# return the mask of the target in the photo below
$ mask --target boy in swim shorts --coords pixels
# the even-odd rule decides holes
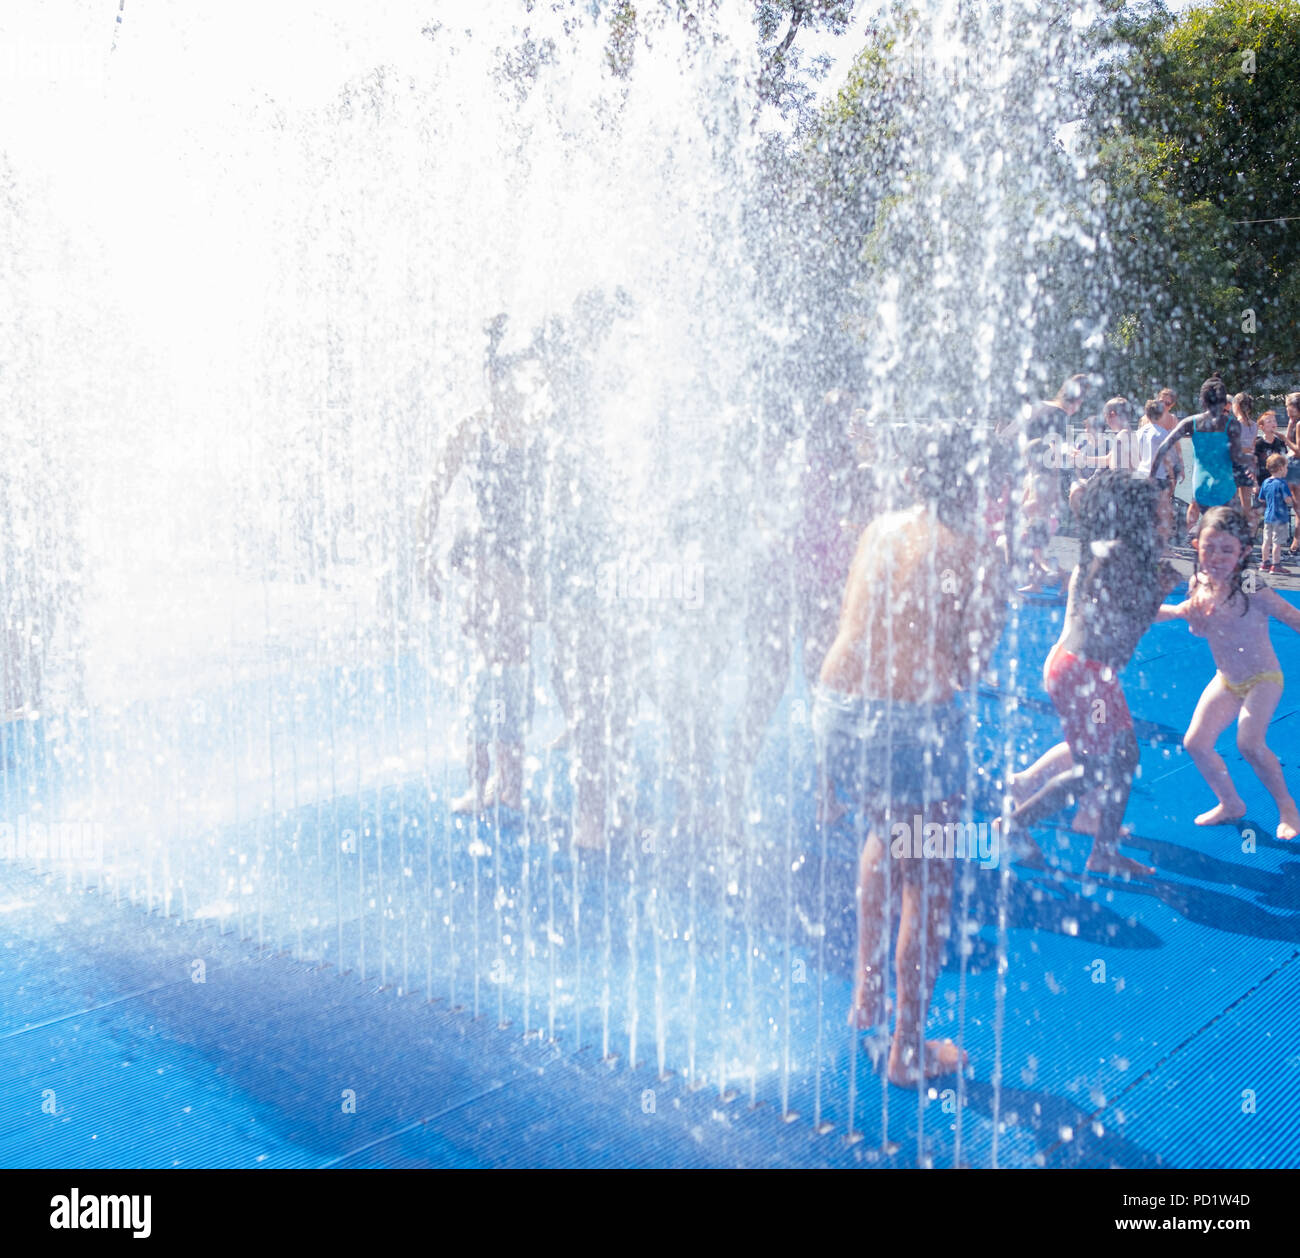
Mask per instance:
[[[927,1078],[955,1071],[967,1060],[950,1040],[925,1040],[924,1031],[948,925],[954,861],[886,848],[885,835],[896,838],[897,824],[952,825],[962,816],[970,756],[959,694],[973,687],[1000,634],[1007,603],[1005,571],[993,531],[969,529],[970,504],[1000,495],[1014,468],[990,475],[990,437],[962,428],[940,434],[930,427],[917,437],[921,448],[904,479],[917,505],[880,516],[863,531],[848,578],[836,637],[824,661],[814,699],[813,723],[823,784],[829,777],[869,819],[869,831],[860,856],[858,895],[859,940],[850,1024],[859,1030],[884,1024],[888,1003],[888,954],[893,908],[898,904],[900,923],[894,957],[898,1008],[887,1067],[891,1083],[917,1089]]]

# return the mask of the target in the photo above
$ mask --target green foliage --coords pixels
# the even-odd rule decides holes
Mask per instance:
[[[825,76],[829,63],[825,57],[807,59],[797,41],[801,32],[843,35],[848,28],[853,9],[852,0],[757,0],[755,20],[759,41],[762,69],[757,87],[759,97],[764,103],[774,105],[785,116],[795,115],[804,123],[810,119],[815,98],[815,83]]]
[[[821,345],[840,343],[839,363],[868,362],[910,412],[951,413],[971,407],[1014,411],[1018,394],[1039,395],[1070,372],[1091,364],[1080,361],[1096,324],[1096,259],[1087,206],[1078,195],[1078,174],[1056,136],[1066,117],[1062,84],[1078,39],[1065,8],[1044,13],[1037,46],[1006,57],[994,40],[1014,38],[983,12],[973,13],[954,31],[944,60],[935,56],[936,20],[903,2],[880,15],[838,94],[800,134],[801,146],[788,160],[800,211],[789,223],[784,251],[800,260],[787,266],[815,302],[808,318]]]
[[[1126,369],[1151,385],[1173,380],[1185,393],[1217,367],[1232,387],[1262,391],[1300,373],[1296,318],[1300,279],[1300,222],[1276,222],[1300,213],[1292,192],[1300,156],[1300,4],[1295,0],[1220,0],[1175,19],[1152,9],[1125,31],[1130,51],[1105,69],[1091,102],[1087,126],[1099,151],[1106,190],[1105,213],[1114,260],[1111,347],[1114,371]]]

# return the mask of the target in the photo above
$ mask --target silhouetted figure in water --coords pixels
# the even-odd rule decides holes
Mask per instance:
[[[442,446],[422,509],[421,528],[422,568],[430,597],[441,598],[441,581],[432,553],[441,504],[462,470],[470,477],[477,508],[477,527],[457,541],[455,564],[470,579],[472,616],[465,627],[475,645],[471,727],[468,738],[469,789],[450,806],[459,813],[499,805],[516,809],[522,805],[523,728],[526,719],[530,605],[526,549],[529,498],[535,471],[525,419],[527,400],[518,372],[521,362],[502,358],[499,352],[506,316],[499,316],[488,327],[489,406],[463,419]]]
[[[1015,444],[1023,461],[1025,480],[1019,510],[1019,526],[1014,537],[1013,560],[1025,592],[1039,592],[1045,580],[1055,580],[1057,571],[1047,563],[1047,551],[1067,508],[1062,483],[1069,447],[1069,422],[1085,403],[1090,383],[1088,375],[1078,373],[1066,379],[1054,398],[1037,403],[1026,416],[1012,421],[999,431],[999,436]]]
[[[990,466],[988,438],[961,428],[941,435],[927,429],[905,470],[903,487],[915,505],[879,516],[863,531],[847,580],[837,634],[823,664],[814,702],[813,725],[822,775],[869,817],[870,829],[861,854],[858,885],[859,943],[850,1021],[858,1029],[885,1025],[890,918],[897,909],[900,921],[895,952],[897,1012],[887,1067],[890,1082],[911,1088],[966,1063],[952,1040],[926,1041],[923,1031],[948,931],[954,859],[931,859],[899,835],[959,821],[971,769],[968,727],[960,694],[973,689],[1001,633],[1006,607],[1005,568],[992,530],[970,528],[970,506]]]
[[[631,710],[631,684],[627,626],[608,598],[607,579],[619,555],[610,507],[618,496],[595,429],[594,366],[614,323],[630,313],[629,302],[621,290],[610,297],[596,289],[580,295],[568,317],[551,319],[534,339],[534,352],[544,369],[554,410],[546,451],[540,512],[537,518],[539,564],[534,578],[552,634],[551,682],[564,714],[566,728],[557,743],[567,749],[574,792],[574,846],[588,850],[603,850],[619,795],[618,768],[625,753]]]
[[[804,676],[812,687],[835,634],[843,585],[861,531],[876,508],[869,438],[849,390],[834,389],[822,397],[813,415],[804,444],[796,442],[773,423],[762,433],[753,506],[754,526],[747,531],[755,544],[745,594],[745,638],[748,656],[745,690],[729,747],[726,784],[729,819],[734,830],[740,826],[745,791],[768,725],[787,686],[794,649],[798,641]],[[788,516],[779,513],[783,497],[791,497],[794,509]],[[796,452],[802,456],[794,466],[789,461]]]
[[[1070,579],[1063,629],[1044,666],[1044,685],[1061,719],[1066,738],[1020,774],[1011,774],[1007,784],[1016,805],[1004,833],[1020,831],[1066,806],[1083,803],[1075,825],[1095,835],[1087,870],[1131,877],[1153,873],[1152,869],[1119,853],[1122,823],[1138,761],[1137,740],[1119,676],[1168,592],[1180,578],[1160,557],[1171,524],[1167,512],[1162,522],[1159,515],[1164,499],[1154,482],[1120,471],[1104,470],[1086,483],[1077,506],[1081,525],[1079,561]],[[1042,854],[1031,838],[1020,836],[1031,863],[1041,863]]]

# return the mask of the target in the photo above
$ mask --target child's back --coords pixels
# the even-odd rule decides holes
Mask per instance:
[[[1260,491],[1260,498],[1265,504],[1264,522],[1281,524],[1287,521],[1290,502],[1292,495],[1284,474],[1280,475],[1274,474],[1263,482]]]
[[[1170,565],[1160,562],[1147,483],[1120,472],[1105,471],[1088,483],[1086,497],[1079,506],[1083,529],[1079,561],[1069,583],[1066,614],[1060,645],[1071,653],[1120,671],[1128,662],[1140,638],[1150,624],[1166,593],[1177,583],[1178,577]]]
[[[1096,543],[1091,559],[1082,555],[1069,583],[1065,624],[1061,644],[1065,649],[1119,671],[1124,669],[1166,594],[1178,578],[1172,569],[1120,542]]]

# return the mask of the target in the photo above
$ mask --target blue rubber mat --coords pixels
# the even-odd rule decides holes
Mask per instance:
[[[881,1085],[866,1042],[845,1028],[854,944],[853,891],[859,836],[851,817],[825,833],[813,825],[806,696],[790,695],[772,720],[754,785],[753,842],[737,857],[694,834],[663,833],[608,858],[567,855],[565,784],[502,827],[447,817],[444,795],[403,777],[255,821],[268,860],[296,861],[285,899],[221,904],[194,854],[229,839],[214,829],[167,858],[195,864],[169,900],[160,868],[140,861],[137,886],[99,890],[0,864],[0,1164],[7,1166],[832,1166],[1291,1166],[1299,1102],[1300,862],[1292,845],[1273,839],[1274,807],[1225,734],[1221,747],[1249,807],[1238,825],[1200,829],[1189,822],[1211,799],[1179,740],[1212,667],[1206,647],[1176,624],[1152,629],[1124,677],[1141,744],[1141,770],[1128,813],[1132,852],[1158,867],[1154,878],[1132,883],[1082,876],[1088,840],[1047,826],[1037,836],[1056,863],[1049,871],[964,867],[955,900],[970,930],[964,963],[952,947],[937,985],[928,1034],[958,1037],[971,1055],[970,1078],[942,1080],[922,1096]],[[1028,604],[995,661],[999,684],[976,698],[975,798],[992,807],[996,767],[1007,753],[1026,764],[1061,736],[1038,675],[1061,618],[1059,600]],[[1269,737],[1290,777],[1300,768],[1300,694],[1285,696]],[[1284,671],[1300,676],[1300,639],[1281,629],[1274,636]],[[657,746],[640,747],[642,782],[655,779]],[[434,1003],[417,994],[440,984],[453,998]],[[1005,993],[997,988],[999,949],[1006,957]],[[340,857],[336,834],[358,836]]]

